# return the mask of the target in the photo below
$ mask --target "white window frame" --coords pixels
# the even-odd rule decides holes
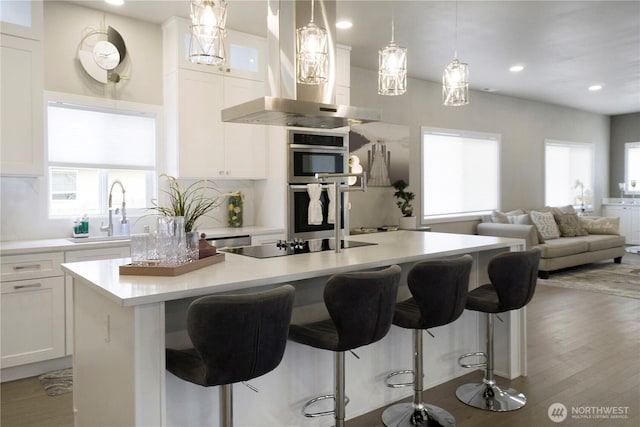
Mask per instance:
[[[494,210],[499,208],[501,197],[501,143],[502,135],[500,134],[456,129],[452,129],[425,127],[421,127],[421,155],[420,159],[421,165],[421,198],[422,220],[423,224],[457,221],[461,219],[478,219]],[[495,141],[497,145],[496,150],[497,155],[496,162],[498,166],[495,193],[496,206],[489,208],[465,212],[454,212],[439,214],[427,215],[426,205],[427,201],[425,194],[427,187],[425,183],[425,165],[423,161],[425,149],[425,135],[432,134],[446,136],[479,139]]]
[[[577,142],[549,139],[545,139],[544,144],[544,171],[545,205],[559,205],[548,200],[547,187],[547,146],[555,146],[589,148],[591,152],[591,159],[590,170],[591,178],[590,182],[584,182],[584,189],[592,192],[590,203],[584,203],[584,209],[587,211],[593,211],[595,200],[595,144],[586,142]],[[582,203],[574,203],[570,199],[562,204],[564,204],[573,206],[576,210],[582,208]],[[573,183],[567,183],[568,186],[573,186]],[[575,190],[579,190],[576,187]]]
[[[632,150],[640,150],[640,142],[626,142],[625,145],[625,194],[636,195],[640,194],[640,164],[634,164],[632,168],[631,164],[629,152]],[[635,192],[631,185],[631,182],[634,178],[637,182]]]
[[[52,215],[50,206],[51,200],[51,179],[49,171],[51,166],[58,167],[84,168],[88,167],[99,170],[100,178],[99,211],[97,215],[101,217],[108,215],[108,207],[107,198],[109,189],[106,174],[107,170],[123,169],[128,170],[129,166],[118,167],[117,165],[100,165],[68,164],[58,163],[50,164],[48,156],[47,123],[47,112],[49,103],[58,103],[79,106],[86,110],[111,111],[116,110],[132,112],[155,116],[156,145],[155,150],[155,166],[148,169],[152,174],[151,182],[147,181],[147,203],[149,208],[152,199],[157,199],[157,178],[166,171],[162,168],[164,156],[163,145],[163,132],[164,126],[163,107],[159,105],[92,97],[52,91],[45,91],[44,95],[45,129],[45,151],[47,155],[46,162],[47,214],[49,218],[75,218],[80,212],[73,215]],[[146,208],[127,208],[127,214],[132,217],[142,216],[147,213]]]

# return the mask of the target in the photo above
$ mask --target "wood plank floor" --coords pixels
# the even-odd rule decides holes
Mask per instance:
[[[481,372],[475,372],[425,391],[423,400],[447,409],[456,417],[458,427],[512,427],[567,426],[604,427],[640,427],[640,300],[547,286],[538,286],[534,300],[528,305],[529,375],[510,381],[498,379],[500,385],[516,388],[527,396],[529,402],[522,410],[508,413],[491,413],[466,406],[456,399],[455,390],[461,383],[481,381]],[[71,393],[48,398],[35,377],[1,384],[1,397],[0,426],[5,427],[69,427],[73,425]],[[563,403],[571,411],[573,407],[582,410],[593,407],[628,407],[627,419],[568,419],[561,423],[553,423],[547,416],[548,407],[555,402]],[[349,427],[374,427],[383,426],[380,420],[381,409],[346,422]],[[623,261],[640,265],[640,255],[627,254]]]

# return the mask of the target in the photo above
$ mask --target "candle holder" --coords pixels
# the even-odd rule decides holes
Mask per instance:
[[[624,195],[625,183],[623,182],[622,182],[618,183],[618,184],[620,192],[620,203],[623,204],[624,204]]]

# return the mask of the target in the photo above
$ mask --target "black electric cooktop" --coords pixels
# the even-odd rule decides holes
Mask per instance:
[[[267,258],[308,253],[335,250],[335,239],[313,239],[311,240],[299,240],[287,242],[283,241],[273,245],[248,246],[242,247],[231,247],[220,249],[220,251],[257,258]],[[341,240],[340,244],[343,249],[373,245],[377,243],[371,243],[345,240]]]

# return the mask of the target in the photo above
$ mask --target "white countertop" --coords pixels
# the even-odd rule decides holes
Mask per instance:
[[[63,264],[62,269],[92,287],[98,292],[124,306],[131,306],[275,284],[330,275],[337,273],[385,266],[398,263],[414,262],[425,259],[503,248],[524,244],[524,240],[484,236],[429,232],[398,231],[391,233],[381,233],[353,236],[349,240],[377,243],[377,245],[345,249],[340,253],[329,251],[261,259],[227,253],[223,262],[175,277],[140,276],[120,275],[118,266],[130,263],[129,258]]]
[[[91,237],[80,243],[75,243],[67,238],[0,242],[0,255],[14,255],[32,253],[81,250],[122,246],[129,246],[129,239],[122,236],[115,236],[117,240],[92,240]],[[208,238],[217,238],[238,236],[271,234],[284,233],[284,229],[265,227],[251,226],[235,228],[225,227],[201,230],[199,231],[206,233]],[[99,238],[103,238],[106,236],[95,236]]]

